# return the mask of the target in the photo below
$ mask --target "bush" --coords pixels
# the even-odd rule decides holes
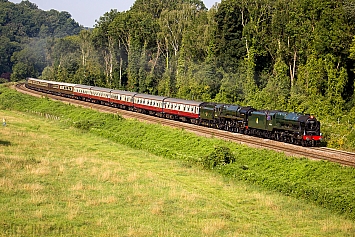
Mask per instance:
[[[205,168],[214,169],[214,168],[222,166],[233,163],[237,160],[236,159],[234,155],[231,151],[229,147],[223,147],[225,146],[221,147],[216,147],[214,151],[208,155],[202,158],[202,164]]]

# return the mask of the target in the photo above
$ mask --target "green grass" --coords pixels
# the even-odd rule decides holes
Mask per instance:
[[[63,121],[49,120],[29,114],[10,111],[0,111],[0,118],[6,117],[8,125],[0,128],[0,232],[4,236],[183,236],[354,236],[355,230],[354,222],[320,207],[251,185],[246,182],[224,178],[215,173],[192,166],[182,160],[167,159],[143,150],[133,149],[91,133],[63,125]]]

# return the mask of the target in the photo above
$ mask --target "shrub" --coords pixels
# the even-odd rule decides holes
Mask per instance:
[[[217,167],[223,166],[229,164],[234,163],[236,159],[234,155],[231,151],[229,147],[221,146],[223,147],[217,147],[208,155],[202,158],[202,165],[206,168],[213,169]]]

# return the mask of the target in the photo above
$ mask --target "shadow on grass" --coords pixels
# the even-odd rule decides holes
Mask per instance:
[[[12,143],[8,141],[4,141],[0,140],[0,146],[10,146],[11,144]]]

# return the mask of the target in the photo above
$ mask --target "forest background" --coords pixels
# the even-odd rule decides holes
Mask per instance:
[[[0,0],[0,74],[3,81],[18,81],[28,77],[32,77],[98,86],[187,99],[251,105],[258,109],[275,109],[308,113],[316,115],[324,120],[343,122],[350,126],[355,123],[354,73],[355,65],[355,2],[351,0],[226,0],[208,10],[201,0],[137,0],[129,11],[119,12],[112,10],[101,17],[93,29],[85,29],[72,19],[69,12],[43,11],[27,0],[17,5],[6,0]],[[351,128],[346,136],[348,140],[355,140],[355,133]]]

